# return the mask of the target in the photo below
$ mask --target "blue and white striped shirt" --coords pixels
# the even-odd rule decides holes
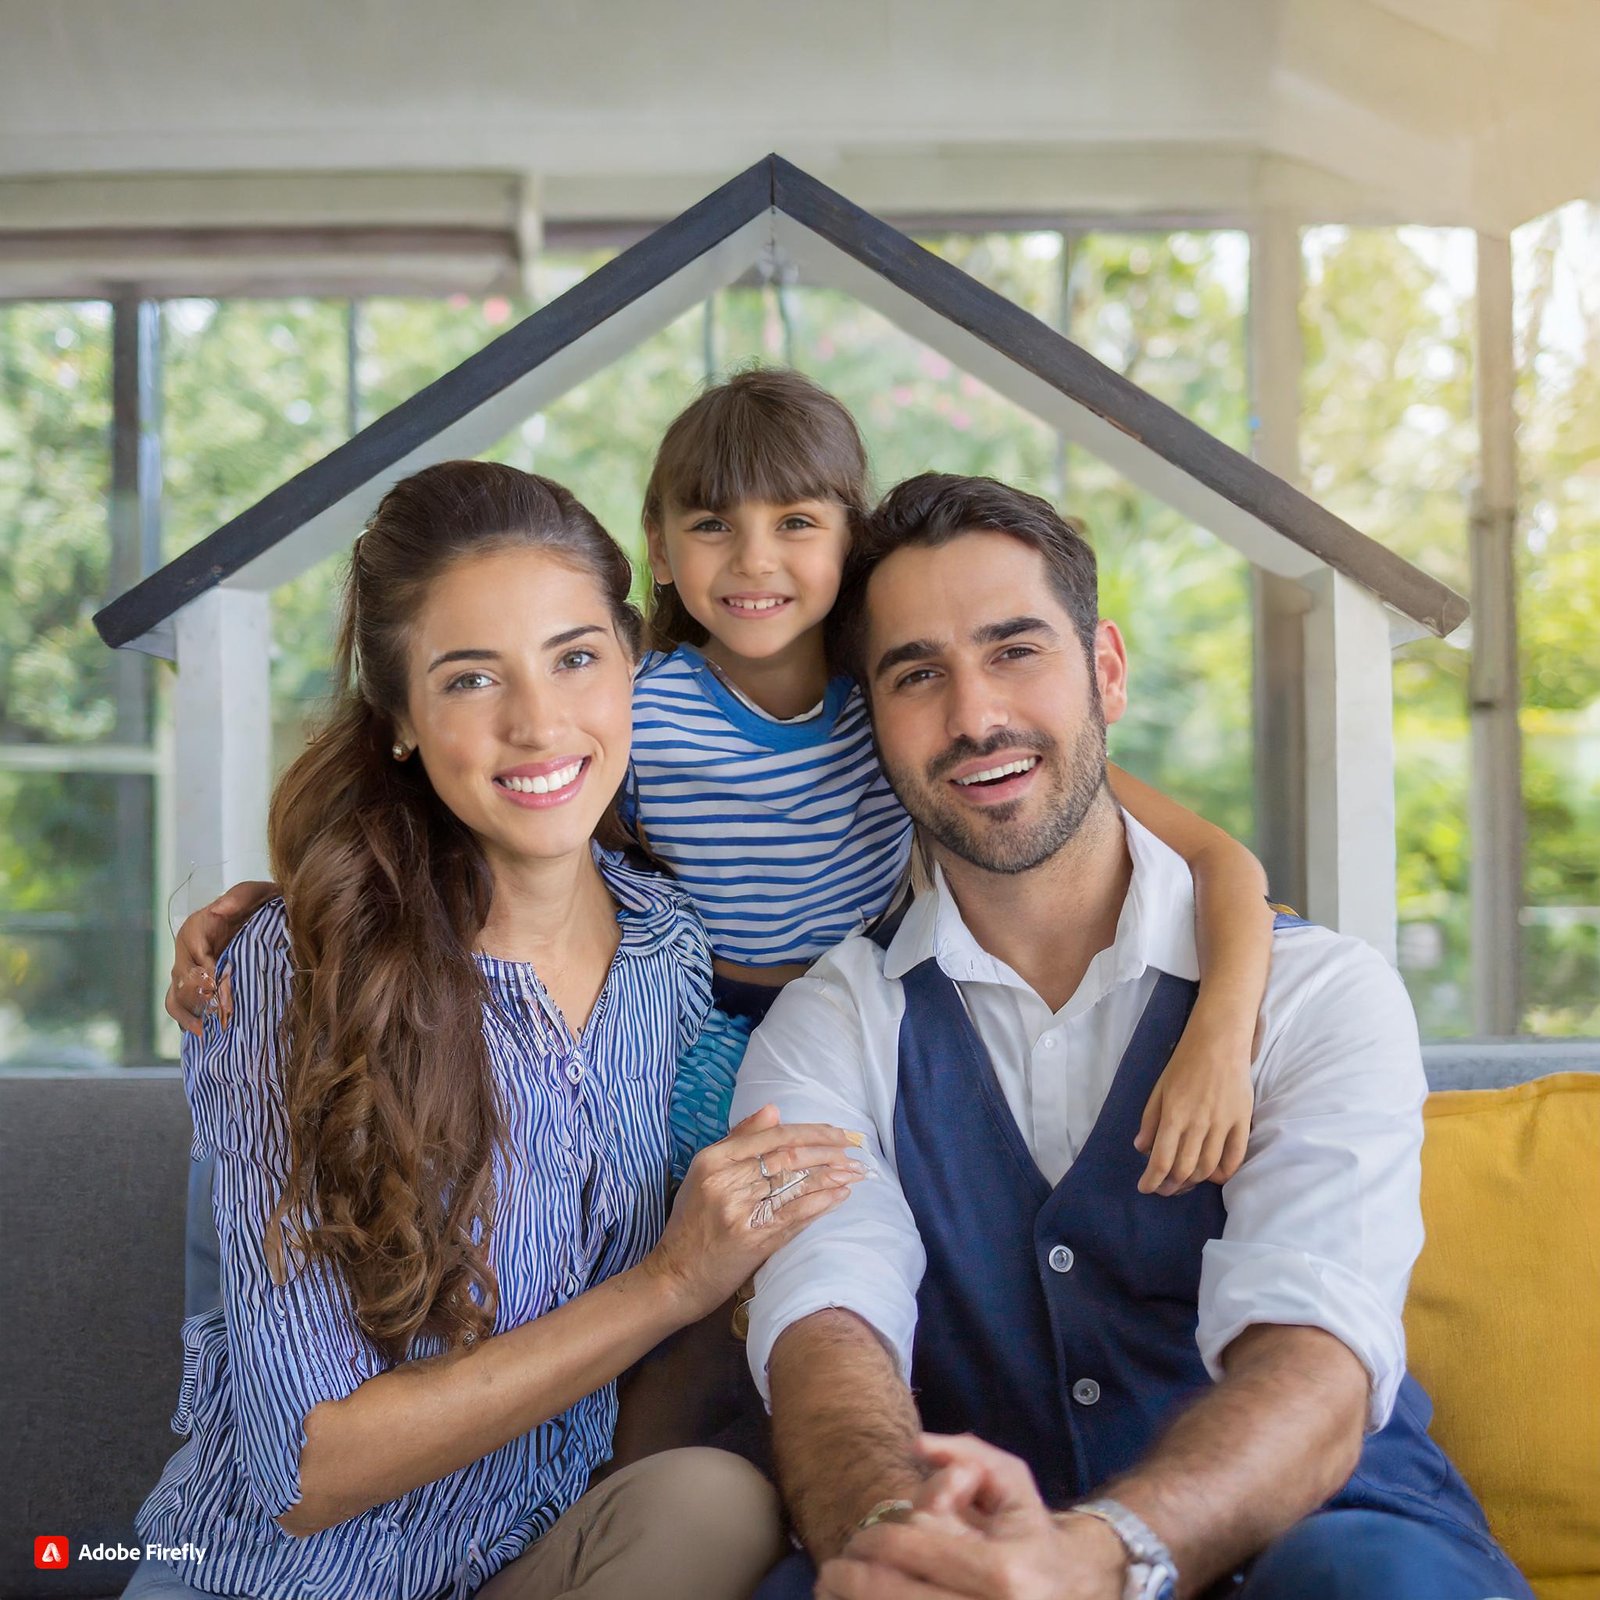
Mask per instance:
[[[733,693],[698,650],[682,645],[670,654],[648,654],[635,679],[633,758],[621,809],[629,825],[639,825],[650,848],[672,868],[700,911],[718,957],[756,967],[811,961],[886,907],[908,859],[912,826],[878,765],[863,697],[846,677],[831,680],[818,715],[794,722],[768,718]]]
[[[273,1519],[297,1502],[304,1418],[318,1403],[345,1397],[387,1365],[357,1330],[343,1283],[321,1264],[295,1271],[281,1287],[270,1279],[261,1240],[287,1171],[286,1123],[278,1073],[278,1028],[291,980],[284,903],[276,900],[256,914],[230,947],[235,1016],[226,1032],[208,1022],[203,1040],[184,1039],[183,1059],[198,1156],[217,1155],[214,1206],[220,1236],[223,1305],[184,1324],[185,1371],[173,1428],[189,1435],[138,1514],[142,1537],[169,1547],[199,1546],[205,1557],[173,1563],[184,1580],[213,1593],[277,1600],[454,1600],[469,1594],[546,1532],[582,1492],[594,1467],[609,1457],[616,1410],[614,1383],[477,1462],[306,1539],[286,1535]],[[597,849],[599,867],[619,907],[620,950],[581,1038],[574,1040],[529,965],[477,957],[490,994],[483,1027],[509,1136],[495,1163],[496,1217],[489,1254],[500,1294],[496,1332],[531,1321],[645,1257],[663,1229],[668,1167],[668,1105],[677,1057],[696,1037],[709,1006],[709,957],[703,930],[679,888]],[[441,1340],[418,1340],[416,1358],[440,1353]]]

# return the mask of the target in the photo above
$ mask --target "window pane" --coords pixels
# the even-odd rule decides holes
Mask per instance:
[[[1252,617],[1249,564],[1230,547],[1135,487],[1079,448],[1067,452],[1065,503],[1088,522],[1101,561],[1101,612],[1122,625],[1131,656],[1129,713],[1112,735],[1113,754],[1128,768],[1247,842],[1254,833],[1251,742]],[[1093,355],[1236,448],[1247,448],[1248,415],[1245,344],[1248,249],[1243,235],[1220,233],[1091,235],[1076,242],[1072,278],[1072,333]]]
[[[155,1003],[153,921],[148,877],[127,867],[147,858],[153,826],[152,780],[138,775],[0,772],[0,1064],[103,1066],[150,1056]]]
[[[111,348],[109,306],[54,302],[0,305],[0,595],[0,742],[88,743],[116,737],[118,667],[92,626],[92,613],[107,600],[111,569],[107,513]]]
[[[1514,237],[1519,349],[1522,535],[1525,545],[1520,588],[1523,689],[1522,727],[1527,828],[1525,947],[1526,1026],[1531,1032],[1600,1035],[1600,653],[1600,388],[1600,206],[1578,204],[1524,227]]]
[[[1475,269],[1472,234],[1460,230],[1327,228],[1309,229],[1303,237],[1307,285],[1301,310],[1307,355],[1302,390],[1301,460],[1309,492],[1353,525],[1464,594],[1468,589],[1467,504],[1477,453],[1470,383]],[[1469,657],[1463,645],[1427,638],[1402,648],[1394,659],[1399,963],[1425,1036],[1471,1034],[1467,680]]]

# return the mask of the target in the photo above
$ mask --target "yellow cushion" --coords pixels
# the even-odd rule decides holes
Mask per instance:
[[[1427,1240],[1412,1281],[1406,1316],[1410,1367],[1436,1404],[1433,1434],[1481,1499],[1494,1532],[1544,1600],[1600,1600],[1600,1074],[1565,1073],[1502,1090],[1440,1092],[1426,1102],[1422,1197]]]

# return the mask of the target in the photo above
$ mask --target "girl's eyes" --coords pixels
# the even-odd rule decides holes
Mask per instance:
[[[805,514],[796,513],[782,519],[778,526],[780,531],[807,531],[815,529],[818,525],[815,519]],[[690,525],[690,531],[697,533],[725,533],[731,531],[729,525],[723,518],[711,516],[699,519]]]
[[[481,671],[469,671],[461,674],[449,681],[446,686],[446,693],[466,691],[486,685],[493,681],[489,674]]]
[[[559,665],[564,668],[580,669],[591,664],[599,659],[597,652],[586,648],[577,648],[564,653],[559,659]]]

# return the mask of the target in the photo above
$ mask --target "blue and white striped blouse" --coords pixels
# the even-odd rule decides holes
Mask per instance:
[[[173,1428],[188,1436],[139,1513],[138,1527],[148,1542],[203,1548],[204,1558],[174,1563],[183,1579],[208,1592],[283,1600],[439,1600],[466,1596],[548,1530],[583,1491],[592,1469],[609,1456],[616,1411],[615,1386],[609,1384],[539,1427],[465,1468],[323,1532],[299,1539],[282,1532],[273,1519],[297,1502],[304,1417],[320,1402],[344,1397],[387,1365],[356,1329],[343,1284],[323,1265],[300,1270],[278,1287],[268,1274],[261,1238],[286,1173],[286,1125],[277,1068],[277,1030],[291,981],[284,904],[276,900],[256,914],[230,947],[235,1016],[226,1032],[208,1022],[203,1040],[184,1040],[185,1084],[195,1123],[195,1155],[216,1154],[214,1205],[220,1237],[223,1305],[184,1324],[185,1372]],[[508,1123],[508,1143],[495,1162],[497,1212],[489,1256],[499,1287],[498,1332],[530,1321],[644,1258],[663,1229],[668,1165],[667,1111],[677,1057],[694,1039],[710,1004],[705,934],[678,887],[597,850],[599,867],[619,907],[620,949],[582,1037],[575,1041],[528,965],[478,957],[491,997],[483,1027]],[[416,1357],[439,1353],[442,1341],[419,1340]]]
[[[908,860],[911,825],[878,765],[863,697],[846,677],[832,679],[817,716],[781,722],[754,710],[723,683],[700,651],[682,645],[670,654],[649,653],[635,679],[633,758],[622,806],[625,821],[640,825],[649,847],[672,868],[700,912],[717,955],[747,966],[772,966],[814,959],[885,908]]]

